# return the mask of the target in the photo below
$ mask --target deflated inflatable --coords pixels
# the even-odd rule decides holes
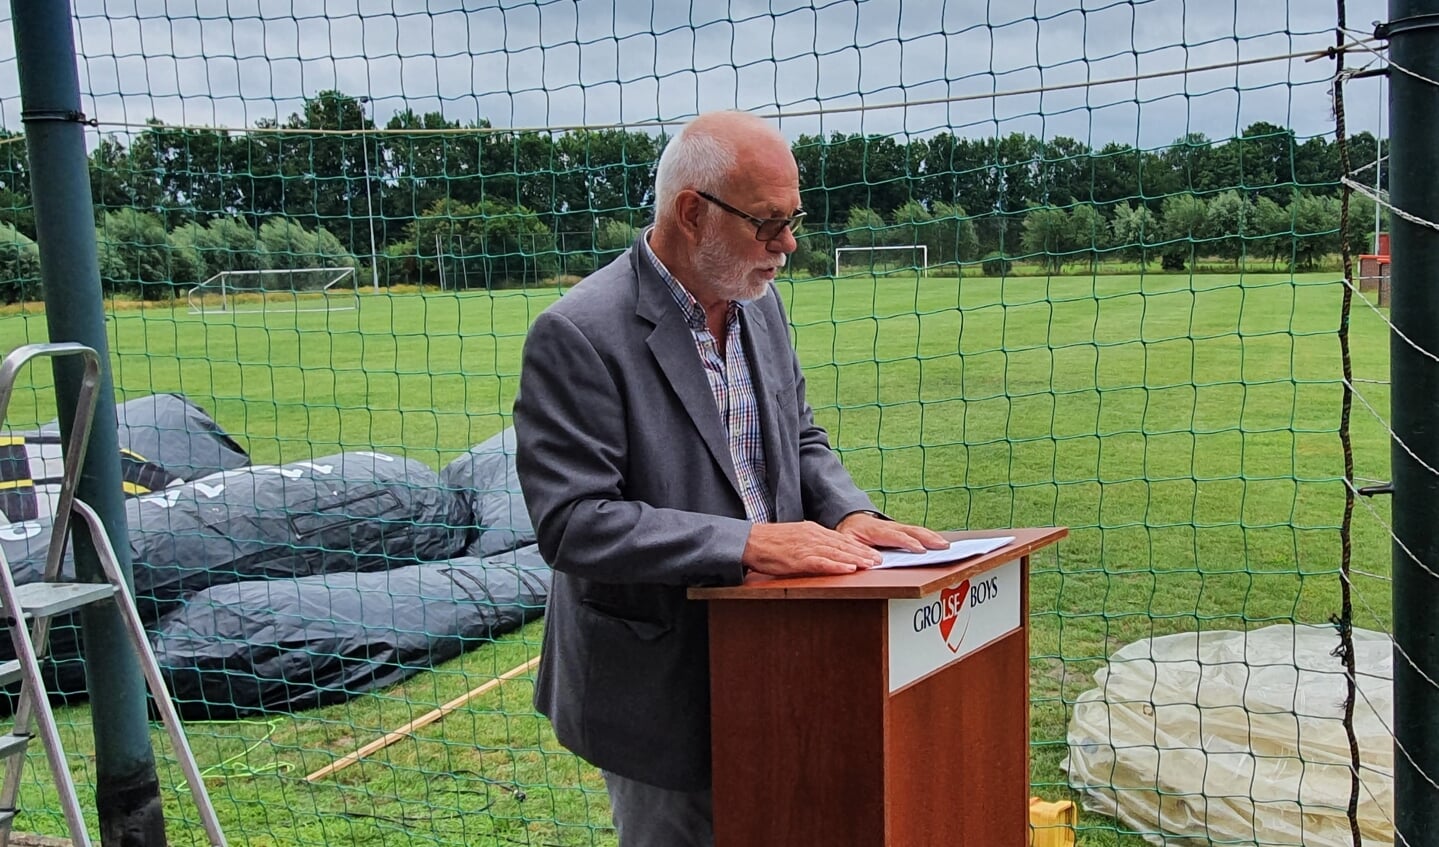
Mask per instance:
[[[464,557],[377,573],[332,574],[295,579],[236,583],[204,590],[161,621],[151,635],[156,655],[166,673],[173,698],[185,719],[228,719],[259,712],[294,711],[341,702],[358,693],[391,686],[541,615],[551,574],[533,546],[483,559]]]
[[[245,451],[203,408],[176,394],[155,394],[131,400],[116,406],[116,425],[121,449],[161,469],[176,480],[194,480],[222,471],[246,466],[251,463]],[[41,428],[41,433],[60,434],[58,421],[52,421]]]
[[[441,483],[461,500],[472,518],[465,541],[467,555],[481,557],[535,543],[536,535],[526,509],[515,468],[515,440],[513,428],[507,428],[448,464],[440,473]]]
[[[134,425],[139,408],[181,414],[199,436],[169,433],[191,447],[167,453],[164,430],[152,446],[133,434],[129,443],[178,462],[176,470],[192,473],[219,463],[220,470],[182,484],[168,466],[169,487],[125,501],[137,606],[184,715],[217,717],[312,708],[393,684],[543,614],[550,574],[533,545],[534,534],[513,472],[513,432],[503,432],[451,463],[442,476],[421,463],[382,453],[355,451],[290,464],[224,468],[244,452],[194,447],[220,430],[181,397],[146,404],[133,400],[124,419]],[[41,579],[53,525],[47,513],[0,526],[0,546],[20,584]],[[56,620],[45,670],[52,690],[63,699],[84,694],[84,678],[75,626]],[[63,577],[73,578],[73,561],[66,555]],[[9,645],[0,638],[0,656],[9,656]]]
[[[134,399],[116,407],[116,424],[120,449],[122,485],[127,496],[143,495],[179,483],[250,464],[245,451],[201,408],[180,395],[160,394]],[[62,443],[58,421],[51,421],[35,433],[0,434],[0,523],[26,522],[52,516],[63,471]]]
[[[372,452],[353,452],[279,466],[263,465],[231,470],[125,502],[137,605],[145,621],[154,621],[186,595],[216,585],[258,578],[276,579],[336,572],[379,570],[453,556],[463,536],[458,526],[466,520],[457,499],[441,487],[436,472],[418,462]],[[3,527],[0,542],[18,584],[40,580],[51,539],[49,519]],[[67,556],[62,577],[73,578],[73,563]]]

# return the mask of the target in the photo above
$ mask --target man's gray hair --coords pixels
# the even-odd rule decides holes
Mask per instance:
[[[703,130],[692,132],[688,124],[666,144],[659,161],[655,178],[655,219],[660,221],[672,214],[676,196],[685,189],[701,190],[715,193],[720,191],[720,185],[735,167],[736,155],[728,141]]]

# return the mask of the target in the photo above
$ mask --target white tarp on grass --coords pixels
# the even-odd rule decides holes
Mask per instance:
[[[1068,730],[1069,757],[1063,765],[1087,808],[1114,818],[1159,846],[1229,843],[1315,847],[1349,847],[1353,844],[1347,812],[1350,794],[1350,750],[1342,720],[1346,686],[1341,661],[1332,654],[1340,641],[1333,627],[1277,625],[1249,632],[1221,631],[1179,634],[1140,641],[1120,649],[1095,676],[1097,687],[1079,696]],[[1354,717],[1360,753],[1361,792],[1358,817],[1365,845],[1392,845],[1392,643],[1386,634],[1355,630],[1354,641],[1359,692]]]

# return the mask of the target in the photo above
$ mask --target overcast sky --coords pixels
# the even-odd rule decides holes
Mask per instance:
[[[300,108],[302,98],[330,88],[372,97],[378,124],[405,107],[467,122],[483,116],[498,126],[538,127],[681,119],[700,110],[736,107],[781,115],[785,134],[843,131],[927,136],[944,127],[969,137],[1024,132],[1045,138],[1066,135],[1097,147],[1111,140],[1157,148],[1190,131],[1225,139],[1258,119],[1293,127],[1303,138],[1333,132],[1327,80],[1332,61],[1280,61],[1150,80],[996,98],[998,93],[1186,69],[1323,48],[1332,44],[1336,10],[1332,0],[615,0],[74,0],[83,108],[103,122],[141,122],[152,116],[171,123],[248,127],[263,117],[283,120]],[[0,9],[0,124],[18,131],[20,104],[9,3]],[[1379,127],[1378,82],[1364,79],[1348,86],[1351,132]],[[1386,0],[1347,0],[1350,26],[1367,33],[1385,12]],[[920,101],[971,95],[983,98],[925,106]],[[866,109],[814,117],[797,113],[858,107]],[[1374,59],[1361,53],[1348,59],[1351,68]]]

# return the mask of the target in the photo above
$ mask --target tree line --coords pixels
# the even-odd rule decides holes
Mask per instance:
[[[160,297],[165,287],[228,268],[318,266],[374,267],[382,283],[437,281],[442,272],[469,285],[508,284],[562,272],[583,274],[619,251],[649,218],[654,167],[667,135],[617,129],[540,132],[496,129],[486,119],[464,124],[433,113],[398,112],[377,128],[361,97],[325,90],[282,122],[264,118],[245,131],[169,127],[155,120],[128,140],[108,135],[93,148],[89,164],[106,288]],[[1291,129],[1256,121],[1232,139],[1212,140],[1195,132],[1154,150],[1114,142],[1095,148],[1072,138],[1041,139],[1021,133],[974,139],[943,131],[920,139],[871,134],[800,135],[793,143],[808,222],[798,262],[811,273],[828,273],[835,245],[925,243],[935,264],[1033,259],[1056,268],[1111,256],[1181,268],[1195,256],[1268,259],[1301,267],[1338,248],[1339,149],[1325,137],[1299,139]],[[34,231],[25,145],[11,136],[0,141],[0,279],[21,279]],[[1359,167],[1385,152],[1368,132],[1349,137],[1349,159]],[[1373,209],[1352,213],[1348,235],[1359,246],[1373,235]]]

